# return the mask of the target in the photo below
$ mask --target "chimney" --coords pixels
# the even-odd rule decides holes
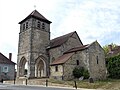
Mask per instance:
[[[11,62],[12,57],[12,53],[9,53],[9,59]]]
[[[108,45],[109,53],[112,53],[112,45]]]

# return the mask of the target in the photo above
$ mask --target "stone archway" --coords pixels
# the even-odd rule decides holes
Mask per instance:
[[[46,65],[45,58],[44,58],[41,56],[36,60],[35,65],[35,77],[46,77]]]
[[[22,57],[19,63],[19,77],[25,77],[23,76],[28,74],[25,72],[25,66],[27,62],[28,61],[24,58],[26,57]]]

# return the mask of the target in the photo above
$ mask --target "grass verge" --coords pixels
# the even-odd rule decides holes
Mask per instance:
[[[93,83],[89,83],[88,80],[78,81],[77,82],[77,87],[80,88],[94,89],[102,89],[115,90],[120,90],[120,79],[117,80],[113,79],[106,79],[108,80],[100,81],[96,81]],[[74,81],[66,81],[52,80],[54,79],[50,80],[52,79],[48,80],[52,83],[54,83],[64,85],[74,86]]]

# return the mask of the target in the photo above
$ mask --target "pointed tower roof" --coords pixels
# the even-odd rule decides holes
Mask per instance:
[[[30,14],[26,17],[26,18],[19,22],[19,24],[20,24],[26,20],[30,18],[35,18],[45,22],[51,24],[49,23],[53,23],[52,22],[48,20],[36,10],[35,10]]]

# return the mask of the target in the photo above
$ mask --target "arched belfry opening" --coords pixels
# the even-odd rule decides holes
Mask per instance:
[[[46,77],[46,61],[44,57],[42,56],[41,56],[37,58],[35,64],[35,77],[39,78],[40,77]]]
[[[23,56],[20,60],[19,65],[19,76],[21,77],[25,77],[23,76],[27,75],[28,68],[26,67],[28,67],[26,58],[24,57]]]

